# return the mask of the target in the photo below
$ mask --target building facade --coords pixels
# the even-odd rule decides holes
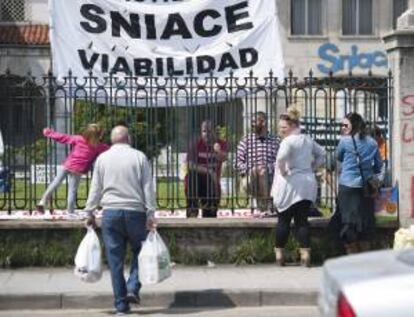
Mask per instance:
[[[366,76],[370,71],[373,77],[386,77],[390,68],[388,62],[382,36],[395,28],[397,19],[407,8],[407,0],[275,0],[277,4],[286,75],[293,74],[299,82],[304,82],[312,70],[312,76],[320,78],[343,78],[351,73],[355,76]],[[0,75],[9,72],[13,77],[13,84],[25,82],[23,78],[29,71],[33,76],[40,77],[51,71],[51,61],[48,20],[48,0],[0,0]],[[304,116],[324,118],[333,116],[339,120],[345,113],[353,109],[361,113],[371,120],[385,120],[389,104],[387,92],[349,89],[336,91],[334,97],[329,100],[328,106],[325,94],[315,96],[311,106],[309,96],[300,91],[286,103],[284,96],[280,96],[276,113],[282,111],[287,104],[294,104],[301,109]],[[32,138],[40,135],[41,129],[52,116],[57,128],[66,130],[64,113],[71,107],[60,100],[54,100],[52,107],[47,106],[49,101],[39,97],[30,102],[46,103],[46,107],[38,106],[31,112],[24,109],[27,102],[21,103],[22,97],[14,98],[10,94],[25,95],[23,91],[12,91],[4,82],[0,90],[1,112],[0,127],[6,122],[20,122],[5,134],[21,135],[19,143],[30,143]],[[230,117],[233,123],[230,129],[239,136],[249,128],[249,117],[256,110],[269,111],[266,101],[259,98],[250,104],[239,100],[232,103],[232,107],[221,107],[198,109],[188,116],[192,119],[181,123],[179,127],[179,140],[184,140],[189,131],[196,133],[202,120],[209,114],[214,113],[216,125],[224,126]],[[335,114],[327,114],[327,107],[335,106]],[[42,96],[41,92],[37,93],[33,86],[31,94]]]
[[[285,73],[288,77],[290,70],[300,83],[312,72],[312,76],[323,78],[347,76],[351,73],[356,76],[366,76],[370,70],[373,77],[387,77],[389,67],[382,36],[395,28],[397,19],[407,8],[407,0],[267,0],[277,2],[278,15],[285,65]],[[51,59],[48,23],[49,19],[47,0],[0,0],[0,75],[9,71],[15,83],[24,82],[23,78],[29,71],[33,76],[40,77],[51,71]],[[20,143],[30,143],[33,136],[39,137],[41,129],[52,116],[57,128],[66,129],[63,113],[68,109],[68,105],[62,104],[62,100],[54,100],[52,107],[35,106],[35,113],[24,110],[24,105],[10,94],[24,95],[24,91],[11,91],[5,83],[0,90],[1,112],[0,127],[6,122],[21,122],[5,134],[22,135]],[[238,101],[232,103],[232,107],[220,107],[195,110],[196,114],[191,114],[192,119],[181,123],[179,127],[179,140],[184,140],[189,131],[196,132],[200,123],[207,114],[214,113],[216,124],[222,126],[232,118],[234,123],[230,129],[238,135],[249,129],[249,117],[253,111],[262,110],[268,112],[266,100],[256,99],[254,104]],[[385,115],[389,104],[385,92],[359,91],[349,89],[348,91],[337,91],[330,101],[329,108],[334,102],[335,112],[334,117],[339,119],[352,108],[366,115],[367,104],[371,103],[375,109],[374,113],[366,116],[381,121]],[[309,98],[300,92],[294,98],[288,101],[278,102],[278,113],[288,104],[294,103],[301,109],[304,116],[327,118],[327,104],[325,95],[315,96],[312,107],[309,106]],[[39,98],[31,102],[46,103],[50,101]]]
[[[333,75],[347,75],[351,70],[353,74],[366,74],[370,69],[374,74],[386,76],[389,69],[385,47],[381,37],[395,29],[397,19],[407,8],[408,0],[277,0],[281,27],[285,61],[287,69],[292,69],[297,76],[301,77],[306,76],[310,69],[314,71],[315,76],[327,76],[331,71]]]

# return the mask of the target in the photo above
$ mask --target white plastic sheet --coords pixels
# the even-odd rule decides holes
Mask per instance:
[[[394,243],[394,250],[398,250],[410,248],[414,247],[414,226],[412,226],[408,229],[404,228],[400,228],[395,234]]]
[[[159,283],[164,280],[171,276],[171,272],[170,255],[168,250],[166,246],[158,232],[154,230],[149,233],[146,240],[143,244],[141,251],[138,257],[139,269],[139,279],[142,285],[149,285]]]
[[[88,227],[87,232],[85,236],[81,242],[78,248],[77,253],[75,257],[75,267],[74,271],[75,275],[79,277],[82,281],[91,283],[96,282],[100,280],[102,276],[101,249],[99,239],[95,231],[92,227]]]

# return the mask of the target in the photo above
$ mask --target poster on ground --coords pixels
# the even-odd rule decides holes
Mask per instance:
[[[398,185],[391,187],[387,187],[381,188],[378,195],[375,200],[375,211],[377,215],[385,216],[390,217],[397,218],[398,212]]]

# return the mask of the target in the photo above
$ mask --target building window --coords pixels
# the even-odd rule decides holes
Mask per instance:
[[[343,0],[342,5],[343,12],[342,23],[343,35],[373,35],[373,15],[372,0]]]
[[[0,21],[3,22],[15,22],[26,21],[26,11],[25,0],[0,0]]]
[[[393,0],[393,28],[395,29],[397,25],[397,20],[408,8],[408,0]]]
[[[291,31],[292,35],[318,35],[322,34],[322,13],[321,0],[291,0]]]

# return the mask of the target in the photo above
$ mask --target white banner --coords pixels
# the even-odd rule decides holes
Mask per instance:
[[[245,77],[251,69],[257,77],[266,77],[271,69],[275,76],[283,76],[283,62],[275,0],[206,0],[200,1],[188,0],[50,0],[51,34],[54,73],[60,77],[67,75],[69,69],[77,76],[87,76],[90,70],[98,77],[109,75],[111,71],[116,75],[146,76],[151,75],[165,77],[170,73],[174,76],[207,76],[211,72],[217,77],[227,76],[232,70],[235,77]]]
[[[54,75],[60,78],[68,76],[69,69],[76,78],[88,77],[91,71],[98,80],[90,80],[86,87],[97,85],[100,80],[106,82],[105,86],[114,87],[112,79],[108,81],[110,75],[122,78],[130,76],[144,78],[151,76],[163,80],[167,77],[179,79],[217,77],[219,82],[226,79],[232,73],[234,78],[246,78],[252,70],[255,77],[261,79],[268,77],[271,70],[273,77],[283,78],[283,60],[275,0],[205,0],[201,1],[191,0],[49,0],[51,23],[50,34],[52,49]],[[126,85],[131,93],[122,88],[108,96],[108,91],[97,88],[88,92],[100,102],[134,106],[154,106],[202,104],[214,101],[233,99],[227,92],[211,89],[201,97],[188,97],[187,92],[177,89],[179,82],[168,83],[169,92],[164,96],[149,94],[147,88],[132,90],[140,84],[131,80]],[[116,81],[115,86],[120,87]]]

